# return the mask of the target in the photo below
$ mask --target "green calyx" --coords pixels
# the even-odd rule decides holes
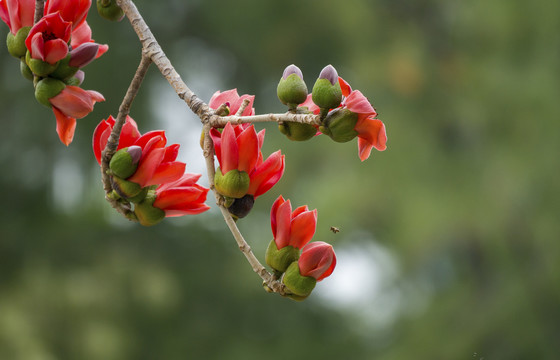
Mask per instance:
[[[312,125],[303,123],[293,122],[284,122],[278,125],[278,127],[281,133],[283,133],[289,139],[293,141],[305,141],[311,139],[317,133],[317,129]]]
[[[121,21],[125,15],[123,11],[117,4],[115,0],[97,0],[96,4],[97,6],[97,10],[100,16],[108,20],[113,21]]]
[[[20,71],[23,77],[27,79],[32,81],[34,78],[33,74],[30,68],[29,68],[24,60],[21,60],[20,63]]]
[[[156,198],[155,191],[149,191],[144,200],[134,206],[134,212],[140,224],[144,226],[152,226],[162,221],[165,217],[165,212],[162,210],[153,206],[153,202],[154,202]]]
[[[277,87],[277,95],[279,99],[284,105],[288,105],[291,109],[295,109],[298,105],[304,102],[307,98],[308,90],[306,85],[302,78],[297,75],[299,74],[292,73],[284,79],[282,76]]]
[[[300,253],[299,249],[295,248],[292,246],[286,246],[279,250],[274,240],[271,240],[266,251],[265,259],[267,264],[272,268],[280,272],[285,272],[288,267],[292,262],[296,261],[299,257]]]
[[[38,102],[50,108],[51,106],[49,99],[57,95],[65,89],[66,85],[62,81],[57,79],[51,78],[44,78],[38,82],[35,88],[35,96]]]
[[[59,63],[51,64],[38,59],[31,58],[30,52],[28,50],[25,55],[26,62],[29,67],[34,74],[41,77],[45,77],[55,71]]]
[[[60,60],[57,67],[53,72],[48,75],[61,80],[67,80],[73,77],[79,69],[78,67],[73,67],[68,65],[71,59],[71,54],[69,53],[64,59]]]
[[[282,279],[282,281],[290,293],[299,297],[307,297],[311,293],[315,286],[317,282],[315,278],[308,276],[303,276],[300,274],[299,267],[297,261],[293,261],[288,267]],[[295,298],[295,300],[304,300],[299,298]]]
[[[337,142],[347,142],[355,138],[358,133],[354,129],[358,120],[358,114],[352,112],[347,109],[337,108],[337,109],[330,111],[319,128],[321,132],[327,135]]]
[[[140,194],[143,189],[140,185],[134,182],[128,181],[117,176],[113,175],[111,178],[111,182],[113,190],[120,196],[126,199],[130,199],[135,197]]]
[[[240,171],[235,169],[230,170],[224,176],[222,173],[220,167],[216,171],[214,178],[214,184],[217,191],[222,195],[233,198],[242,198],[247,192],[249,188],[250,182],[250,178],[248,174],[244,171]]]
[[[138,163],[142,153],[142,149],[138,146],[132,146],[125,148],[121,149],[114,154],[110,161],[109,165],[111,170],[113,174],[123,179],[126,179],[135,173],[138,166]]]
[[[25,56],[27,51],[26,44],[25,46],[25,41],[30,31],[31,27],[23,27],[18,30],[15,36],[10,32],[8,32],[6,42],[9,53],[13,56],[17,58],[21,58]]]
[[[315,104],[321,108],[326,109],[333,109],[339,106],[342,100],[342,91],[340,85],[337,80],[334,85],[327,79],[319,78],[315,83],[312,92],[312,99]]]

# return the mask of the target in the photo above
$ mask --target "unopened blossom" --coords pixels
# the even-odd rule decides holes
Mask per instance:
[[[305,277],[312,277],[319,281],[320,281],[332,274],[336,265],[336,257],[333,249],[331,245],[320,241],[307,244],[303,249],[298,261],[299,270],[301,275]]]

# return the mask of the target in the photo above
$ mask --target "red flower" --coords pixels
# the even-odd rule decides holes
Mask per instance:
[[[105,101],[104,97],[98,92],[90,90],[84,90],[75,86],[66,86],[59,94],[49,99],[58,124],[56,130],[62,143],[68,146],[72,141],[76,125],[76,119],[82,118],[89,114],[93,109],[94,103],[98,101]]]
[[[214,143],[215,151],[220,167],[221,172],[225,174],[231,170],[236,169],[240,171],[244,171],[249,174],[254,169],[257,162],[262,144],[262,140],[258,139],[264,139],[264,129],[257,134],[253,125],[239,125],[233,126],[228,122],[221,133],[218,129],[212,128],[210,134]]]
[[[271,208],[271,223],[272,231],[278,251],[286,246],[291,246],[298,249],[303,248],[311,239],[315,233],[317,220],[317,210],[309,211],[307,206],[300,206],[292,212],[290,200],[285,201],[280,195]]]
[[[380,151],[385,151],[387,138],[385,127],[382,121],[375,118],[377,114],[375,110],[367,99],[360,91],[356,90],[349,93],[343,102],[342,106],[354,113],[358,114],[358,120],[354,128],[358,135],[358,140],[359,156],[362,161],[366,160],[370,155],[372,148],[375,148]]]
[[[0,17],[8,26],[11,32],[14,36],[23,27],[33,27],[35,7],[35,0],[0,0]]]
[[[309,276],[315,278],[318,282],[332,274],[336,265],[336,257],[332,246],[324,242],[317,241],[309,244],[304,247],[298,261],[299,271],[302,276]]]
[[[84,22],[87,16],[89,9],[91,5],[91,0],[74,0],[70,1],[66,0],[47,0],[44,6],[44,15],[52,14],[58,12],[64,20],[72,23],[73,30]]]
[[[249,105],[245,109],[241,116],[251,116],[255,114],[253,106],[255,95],[246,95],[239,96],[236,89],[232,89],[224,92],[216,91],[211,98],[209,102],[209,107],[215,110],[219,108],[224,103],[228,104],[229,110],[229,115],[236,115],[237,112],[245,99],[250,99]]]
[[[185,163],[175,161],[178,155],[179,145],[175,144],[166,147],[167,140],[164,131],[152,131],[140,136],[136,123],[128,116],[123,126],[117,150],[134,145],[139,146],[142,150],[142,155],[139,161],[136,172],[126,180],[136,183],[143,187],[163,184],[176,181],[183,176],[185,169]],[[102,120],[95,129],[92,143],[95,156],[99,164],[101,164],[101,154],[106,145],[116,120],[111,116],[106,120]]]
[[[25,42],[26,46],[29,51],[32,58],[41,60],[53,64],[67,56],[68,52],[68,43],[70,39],[71,31],[71,23],[63,20],[59,13],[56,13],[45,16],[31,28],[30,32]]]
[[[209,189],[202,187],[196,183],[201,176],[200,174],[193,174],[185,173],[181,178],[175,181],[161,185],[155,190],[156,198],[152,206],[160,209],[164,211],[166,217],[174,217],[178,216],[199,214],[211,208],[204,203],[206,199]]]

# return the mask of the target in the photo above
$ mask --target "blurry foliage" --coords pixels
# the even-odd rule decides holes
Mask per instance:
[[[30,84],[17,74],[17,61],[0,50],[0,84],[2,115],[0,138],[1,193],[0,228],[0,359],[340,359],[555,359],[559,351],[560,319],[560,242],[559,199],[560,67],[560,1],[404,1],[400,0],[296,1],[269,2],[252,0],[138,1],[137,5],[160,42],[189,84],[189,68],[205,68],[205,53],[189,53],[189,47],[224,55],[221,90],[237,87],[240,93],[255,94],[257,112],[284,111],[274,92],[284,66],[297,63],[310,87],[322,67],[331,62],[345,79],[370,98],[388,128],[388,150],[360,164],[356,143],[336,144],[321,136],[306,143],[288,143],[272,125],[267,125],[266,153],[281,147],[287,158],[286,175],[276,188],[258,200],[253,214],[240,224],[260,258],[270,237],[268,209],[278,194],[320,210],[317,239],[333,240],[327,229],[334,224],[342,229],[334,248],[347,246],[352,231],[367,231],[394,254],[401,269],[396,288],[420,282],[432,290],[427,305],[413,312],[414,303],[405,304],[396,321],[369,332],[369,326],[351,321],[348,312],[332,310],[313,297],[300,304],[265,293],[215,212],[184,220],[172,219],[153,228],[141,228],[117,217],[103,200],[98,170],[90,149],[91,133],[100,119],[115,113],[139,60],[139,44],[128,23],[106,23],[93,11],[89,18],[96,41],[110,44],[110,51],[87,68],[84,88],[101,91],[108,100],[79,122],[74,143],[66,150],[57,139],[53,113],[34,101]],[[132,113],[144,132],[158,125],[151,119],[148,84],[134,105]],[[155,69],[150,70],[148,83],[159,81]]]

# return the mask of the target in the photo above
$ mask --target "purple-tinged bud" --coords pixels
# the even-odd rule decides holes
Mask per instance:
[[[86,42],[74,49],[70,53],[71,57],[68,66],[80,68],[84,67],[96,58],[99,49],[99,45],[95,43],[90,42]]]
[[[78,70],[74,76],[68,79],[64,80],[67,85],[78,86],[80,86],[83,82],[85,78],[85,74],[82,70]]]
[[[288,66],[284,70],[282,78],[285,79],[287,79],[289,75],[294,74],[296,74],[299,78],[303,79],[303,75],[302,72],[296,65],[292,64]]]
[[[277,96],[282,103],[289,106],[290,110],[295,110],[299,104],[303,103],[307,98],[308,91],[305,83],[303,80],[303,75],[300,69],[296,65],[290,65],[284,70],[283,75],[279,82],[277,89]]]
[[[332,65],[328,65],[323,69],[314,85],[312,92],[312,99],[315,104],[325,111],[338,107],[342,100],[342,90],[338,78],[338,74],[336,70]]]
[[[115,153],[111,159],[109,166],[113,174],[123,179],[126,179],[131,176],[135,173],[138,166],[139,161],[142,155],[142,147],[133,145],[129,147],[121,149]]]
[[[324,67],[320,73],[319,78],[320,79],[328,79],[331,84],[332,85],[336,85],[337,82],[338,84],[338,74],[336,70],[333,66],[329,64],[325,67]]]

